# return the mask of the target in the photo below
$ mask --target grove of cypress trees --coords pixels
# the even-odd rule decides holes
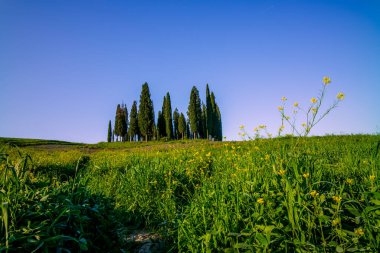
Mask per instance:
[[[129,136],[131,140],[135,141],[137,136],[137,140],[139,140],[139,134],[138,118],[137,107],[137,103],[135,100],[132,105],[130,115]]]
[[[111,120],[109,120],[108,129],[107,142],[111,142],[112,140],[112,129]]]
[[[153,134],[154,126],[154,112],[153,103],[151,99],[151,95],[149,89],[148,83],[145,82],[142,86],[142,91],[141,91],[139,108],[138,117],[138,122],[140,133],[145,137],[145,141],[148,141],[148,139],[152,138]]]
[[[165,107],[163,113],[164,115],[165,121],[166,137],[167,135],[168,139],[172,139],[173,137],[173,127],[172,112],[171,101],[169,92],[167,92],[166,97],[165,101],[164,99]]]
[[[199,96],[199,92],[197,88],[193,85],[190,96],[190,100],[188,108],[188,114],[190,125],[190,129],[193,134],[193,138],[196,139],[201,131],[201,103]]]
[[[174,139],[179,139],[179,133],[178,128],[179,120],[179,116],[180,116],[177,108],[176,107],[173,113],[173,135]]]

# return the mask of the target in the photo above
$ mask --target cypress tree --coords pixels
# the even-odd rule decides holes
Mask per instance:
[[[177,108],[176,107],[173,113],[173,133],[174,139],[179,139],[179,132],[178,128],[179,120],[179,116],[180,116]]]
[[[112,131],[111,120],[109,120],[108,129],[107,142],[111,142],[112,140]]]
[[[178,119],[178,131],[180,135],[181,133],[182,140],[184,139],[186,132],[186,121],[185,117],[183,113],[181,113]]]
[[[121,108],[119,103],[117,106],[115,118],[115,120],[114,133],[116,137],[116,141],[118,141],[118,137],[120,136],[120,124],[121,126],[120,118],[120,114]]]
[[[194,86],[193,87],[190,96],[190,100],[188,108],[188,115],[190,123],[190,129],[193,134],[193,138],[196,139],[198,136],[201,130],[201,102],[199,97],[199,93],[198,89]]]
[[[216,105],[216,115],[218,120],[217,121],[217,140],[221,141],[223,140],[222,125],[221,115],[220,110],[217,104]]]
[[[213,130],[213,106],[212,108],[210,93],[209,86],[207,83],[206,88],[206,100],[207,116],[206,114],[207,122],[207,139],[209,139],[211,135],[212,136],[214,131]]]
[[[192,139],[192,135],[193,136],[191,132],[189,119],[187,119],[186,122],[186,138],[191,139]]]
[[[221,141],[223,137],[222,134],[222,126],[221,115],[219,107],[216,102],[215,96],[213,92],[212,92],[210,96],[211,102],[212,112],[212,116],[213,120],[212,121],[212,134],[211,134],[214,139],[217,140]]]
[[[145,137],[145,141],[147,141],[153,137],[154,123],[154,112],[153,103],[151,99],[151,95],[149,89],[148,83],[145,82],[142,86],[142,91],[141,91],[139,108],[138,117],[138,122],[140,133]]]
[[[123,103],[120,108],[117,116],[119,121],[118,126],[118,127],[117,131],[121,141],[125,141],[126,140],[127,128],[127,118],[126,120],[127,113],[127,109],[125,105]]]
[[[128,110],[126,105],[124,105],[124,121],[123,123],[124,127],[124,131],[123,133],[124,141],[128,140],[128,124],[129,126],[128,117]]]
[[[161,129],[161,137],[167,137],[166,128],[165,114],[166,108],[166,94],[163,98],[163,101],[161,113],[162,118],[160,123],[161,123],[160,127]]]
[[[207,139],[208,138],[207,135],[207,110],[206,106],[202,103],[202,110],[201,119],[202,125],[201,123],[202,127],[202,137],[203,139]]]
[[[173,125],[172,114],[171,101],[169,92],[167,92],[166,97],[165,101],[164,99],[165,107],[165,111],[163,111],[165,121],[166,137],[167,135],[168,139],[172,139],[173,137]]]
[[[157,130],[158,138],[161,138],[165,136],[166,135],[165,132],[165,120],[163,115],[161,111],[158,112],[157,126]]]
[[[139,135],[138,118],[137,107],[137,103],[138,102],[134,101],[131,110],[130,114],[130,118],[129,135],[131,140],[136,140],[136,136],[137,136],[137,140],[139,139]]]

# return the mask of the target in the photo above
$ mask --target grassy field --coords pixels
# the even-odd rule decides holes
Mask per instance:
[[[380,136],[353,135],[320,137],[263,139],[247,142],[218,142],[196,141],[138,143],[122,143],[78,144],[36,140],[0,139],[0,188],[1,204],[0,251],[48,252],[53,251],[126,252],[140,249],[147,242],[136,239],[140,233],[148,234],[151,250],[181,252],[378,252],[380,248],[380,153]],[[5,144],[10,140],[12,145]]]

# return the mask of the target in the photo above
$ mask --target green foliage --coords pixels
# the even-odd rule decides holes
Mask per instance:
[[[138,124],[141,135],[144,136],[145,140],[146,141],[150,140],[153,136],[154,128],[154,112],[153,103],[151,99],[151,95],[149,89],[148,83],[144,83],[142,86],[142,91],[141,91],[139,108],[138,117]]]
[[[0,229],[0,251],[19,252],[49,252],[53,251],[62,252],[67,252],[71,251],[78,252],[84,251],[99,252],[107,251],[115,246],[116,233],[112,228],[116,226],[113,217],[113,206],[112,202],[102,197],[89,193],[85,186],[86,180],[82,180],[80,171],[86,167],[89,159],[84,157],[78,160],[76,167],[76,175],[63,181],[58,178],[33,174],[34,166],[30,156],[18,153],[18,158],[12,161],[7,153],[0,153],[0,166],[1,210],[0,215],[3,225]]]
[[[134,242],[128,241],[134,229],[143,229],[159,235],[167,247],[165,251],[198,252],[351,252],[359,251],[374,252],[380,251],[380,179],[380,136],[355,135],[351,136],[340,136],[260,139],[246,142],[210,142],[201,140],[137,143],[102,143],[93,145],[73,146],[62,145],[62,149],[43,147],[27,147],[20,149],[4,146],[0,158],[0,189],[1,203],[0,250],[31,252],[36,249],[47,252],[61,250],[99,252],[138,250]],[[179,117],[179,130],[183,135],[186,122],[182,112]]]

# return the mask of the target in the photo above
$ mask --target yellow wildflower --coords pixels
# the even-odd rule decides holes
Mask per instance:
[[[277,107],[279,111],[283,111],[284,109],[284,107],[283,106],[279,106]]]
[[[264,199],[262,198],[258,198],[257,201],[257,203],[262,204],[264,204]]]
[[[333,220],[332,223],[333,226],[336,226],[340,224],[340,220],[341,219],[337,218]]]
[[[298,107],[299,105],[298,101],[297,103],[296,101],[293,105],[294,107]]]
[[[279,175],[283,176],[286,172],[286,170],[280,169],[278,172]]]
[[[352,185],[353,183],[353,179],[349,178],[346,180],[347,184]]]
[[[310,176],[310,174],[308,173],[304,173],[303,176],[305,178],[309,178]]]
[[[265,156],[265,160],[269,160],[270,158],[270,157],[267,153]]]
[[[322,80],[325,86],[326,84],[326,86],[331,83],[331,79],[328,77],[327,76],[323,77],[323,80]]]
[[[317,112],[317,108],[314,107],[312,108],[311,109],[314,114]]]
[[[244,129],[244,125],[241,125],[240,128],[242,131]]]
[[[314,198],[316,198],[319,194],[316,190],[312,190],[310,193],[310,195]]]
[[[375,175],[370,175],[369,178],[371,181],[374,181],[376,177]]]
[[[287,99],[287,98],[283,96],[281,99],[282,101],[286,101]]]
[[[364,230],[361,228],[356,228],[358,229],[354,229],[354,233],[359,236],[363,236],[364,234]]]
[[[332,199],[337,203],[341,202],[341,199],[343,199],[339,196],[333,196]]]
[[[339,92],[336,97],[337,97],[338,100],[343,100],[345,98],[345,94],[341,92]]]
[[[314,104],[315,103],[318,101],[317,99],[313,97],[313,98],[310,99],[310,102]]]
[[[259,125],[260,130],[261,129],[265,129],[266,127],[266,125]]]

